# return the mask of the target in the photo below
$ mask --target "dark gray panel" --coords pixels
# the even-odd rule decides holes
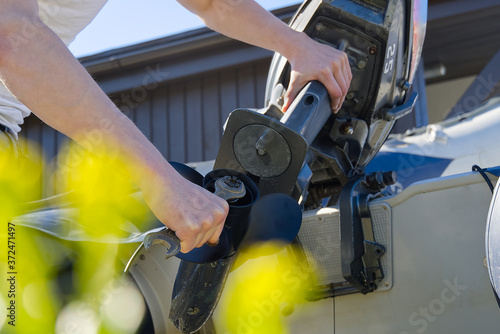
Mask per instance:
[[[56,135],[56,141],[58,149],[58,154],[60,154],[65,147],[67,147],[72,140],[63,134],[59,132],[55,131]],[[65,191],[67,191],[67,189],[63,188],[61,182],[57,182],[57,180],[54,180],[54,187],[52,193],[49,195],[55,195]],[[102,137],[96,137],[95,140],[102,140]],[[54,164],[53,168],[59,168],[59,166],[55,165]]]
[[[164,61],[153,66],[143,65],[131,68],[124,68],[120,71],[98,76],[97,78],[100,86],[107,94],[128,90],[144,85],[145,78],[153,72],[158,78],[157,83],[166,83],[166,82],[200,74],[218,71],[228,67],[241,66],[260,59],[270,59],[272,56],[272,52],[266,50],[245,45],[232,46],[230,49],[223,49],[211,50],[203,52],[198,51],[192,54],[185,54],[181,58]]]
[[[202,82],[203,98],[203,116],[204,120],[203,125],[203,160],[208,160],[215,159],[219,148],[222,132],[220,108],[221,108],[219,92],[220,85],[219,84],[219,77],[215,75],[204,77]]]
[[[194,162],[203,160],[203,124],[204,120],[202,112],[201,78],[197,78],[186,82],[185,96],[186,106],[185,108],[186,116],[185,130],[187,135],[187,162]]]
[[[252,66],[244,66],[246,67],[237,70],[237,74],[238,100],[239,107],[248,108],[254,108],[258,106],[255,90],[255,83],[254,79],[255,73]]]
[[[22,126],[22,131],[20,134],[21,137],[25,138],[33,143],[41,145],[42,144],[41,139],[41,129],[43,124],[36,116],[32,114],[27,119],[26,117],[25,122]],[[26,154],[30,154],[28,147],[23,147]]]
[[[428,20],[431,21],[440,19],[461,14],[465,14],[473,11],[489,9],[498,5],[498,0],[477,0],[473,1],[467,0],[430,0],[429,2],[431,6],[428,15]]]
[[[168,135],[167,131],[168,127],[168,111],[167,90],[165,87],[161,87],[153,91],[151,95],[152,100],[151,104],[152,112],[152,141],[153,143],[161,153],[164,157],[168,157]]]
[[[237,95],[237,91],[236,70],[224,71],[226,72],[221,73],[220,78],[220,93],[221,98],[220,105],[221,103],[220,114],[221,112],[220,121],[221,121],[220,125],[222,128],[228,116],[232,111],[238,107]]]
[[[137,126],[146,137],[151,141],[152,139],[152,129],[151,108],[151,104],[152,100],[150,96],[149,98],[144,101],[139,103],[135,109],[135,117],[134,121]]]
[[[58,152],[63,146],[67,145],[70,140],[67,136],[61,133],[56,131],[56,139],[58,148]],[[101,140],[101,138],[98,139]]]
[[[265,99],[265,92],[267,77],[269,71],[270,61],[264,61],[256,63],[255,68],[256,73],[255,74],[255,81],[257,105],[258,108],[264,107]]]
[[[131,97],[130,92],[121,92],[123,93],[112,95],[111,99],[117,106],[122,112],[123,114],[129,118],[129,119],[134,120],[134,110],[137,106],[137,102],[133,101]]]
[[[169,155],[167,159],[180,162],[186,162],[186,151],[187,147],[185,137],[186,137],[185,130],[185,116],[184,93],[184,84],[178,84],[170,86],[169,95],[168,133],[169,145]]]
[[[56,139],[57,137],[56,131],[46,125],[43,125],[41,131],[42,153],[44,158],[47,162],[43,169],[43,178],[42,182],[44,191],[43,194],[45,196],[51,196],[55,193],[56,185],[55,180],[52,176],[55,168],[55,162],[54,158],[56,157],[58,148]]]
[[[496,1],[461,1],[446,2],[437,6],[429,6],[429,21],[427,27],[427,32],[423,52],[426,68],[441,64],[446,67],[446,75],[428,80],[428,82],[437,82],[479,73],[500,47],[500,39],[498,33],[500,29],[500,4]],[[471,7],[476,7],[478,10],[460,11],[460,6]]]
[[[56,156],[57,152],[56,131],[51,128],[46,125],[42,127],[41,136],[41,140],[43,144],[42,149],[45,158],[50,160],[51,159],[52,159]]]

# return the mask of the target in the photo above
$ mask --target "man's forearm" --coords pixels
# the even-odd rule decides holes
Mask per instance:
[[[116,148],[129,159],[140,160],[153,168],[157,168],[164,163],[161,156],[133,124],[116,107],[102,91],[86,71],[72,55],[61,40],[48,28],[39,21],[29,22],[25,20],[16,27],[12,25],[9,31],[3,31],[0,54],[0,73],[3,81],[13,94],[47,124],[79,142],[84,142],[85,137],[90,131],[101,130],[102,142],[114,142],[119,144]],[[30,38],[15,44],[9,42],[15,40],[15,34],[26,28],[19,25],[32,24],[31,31],[37,31]]]
[[[225,35],[253,45],[277,52],[288,58],[297,50],[297,40],[303,38],[301,33],[292,30],[284,23],[269,12],[264,9],[253,0],[178,0],[181,4],[201,18],[208,27]]]

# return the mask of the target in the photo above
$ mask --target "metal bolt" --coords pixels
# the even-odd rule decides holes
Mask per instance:
[[[139,258],[141,259],[139,260],[145,260],[145,255],[143,254],[141,254]]]
[[[284,97],[282,96],[278,98],[277,103],[279,106],[283,106],[284,104]]]
[[[346,96],[347,101],[348,100],[352,100],[354,98],[355,94],[354,92],[348,92]]]
[[[360,60],[357,64],[358,69],[364,69],[366,67],[367,63],[365,60]]]
[[[392,171],[387,172],[383,173],[383,180],[386,186],[394,185],[397,181],[397,176],[396,172]]]
[[[369,50],[369,54],[371,55],[375,55],[377,52],[377,48],[374,46],[370,46]]]
[[[238,188],[241,184],[241,180],[240,180],[235,176],[231,176],[233,177],[225,177],[224,180],[225,184],[229,186],[229,187]]]
[[[341,133],[345,135],[352,135],[354,131],[353,125],[350,123],[346,123],[342,125],[340,131],[341,129]]]
[[[317,24],[315,28],[317,30],[315,31],[322,32],[326,30],[326,26],[324,24],[320,23],[318,24]]]
[[[199,313],[200,309],[196,307],[192,307],[188,309],[187,312],[188,315],[195,315]]]
[[[257,151],[258,155],[263,156],[265,156],[267,154],[267,150],[266,152],[265,148],[259,148]]]
[[[390,285],[388,284],[390,283],[386,282],[385,281],[384,286],[388,287]]]

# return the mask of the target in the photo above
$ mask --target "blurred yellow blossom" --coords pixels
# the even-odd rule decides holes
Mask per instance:
[[[288,330],[283,320],[283,316],[297,303],[304,303],[309,292],[312,288],[315,280],[304,258],[298,259],[291,245],[287,250],[278,252],[283,246],[271,243],[267,243],[246,251],[245,262],[232,272],[229,278],[222,297],[218,314],[225,321],[223,333],[242,334],[287,334]],[[279,255],[267,255],[276,253]]]
[[[50,173],[37,154],[38,149],[29,149],[29,158],[11,151],[0,154],[0,218],[3,226],[0,232],[0,265],[3,273],[12,272],[15,294],[9,294],[8,281],[1,280],[0,305],[15,303],[15,327],[8,324],[9,320],[0,322],[0,333],[66,333],[74,331],[100,333],[133,333],[138,327],[144,311],[144,306],[140,296],[124,283],[120,283],[124,260],[130,249],[124,249],[116,242],[120,237],[128,235],[131,223],[135,224],[135,231],[142,224],[151,220],[150,212],[128,176],[128,163],[110,151],[90,153],[73,144],[62,149],[57,161],[57,169],[53,174],[59,189],[67,195],[55,198],[63,202],[50,202],[61,214],[61,221],[53,222],[63,225],[76,220],[76,224],[67,225],[91,241],[69,242],[25,226],[13,226],[9,235],[9,223],[12,217],[18,217],[35,208],[40,212],[45,208],[26,203],[40,198],[42,192],[41,179]],[[117,319],[116,314],[125,314],[128,309],[136,311],[134,317],[129,316],[126,322]],[[111,303],[121,306],[112,312],[105,308]],[[7,262],[9,249],[15,260],[11,263]],[[127,301],[138,303],[136,308],[131,308]],[[75,315],[82,321],[75,321]],[[26,147],[32,145],[22,143]]]

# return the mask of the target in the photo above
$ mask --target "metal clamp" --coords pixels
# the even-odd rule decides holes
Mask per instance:
[[[379,282],[384,278],[379,259],[385,252],[385,248],[376,242],[374,238],[371,216],[369,208],[369,201],[376,196],[387,186],[394,184],[396,181],[396,176],[394,172],[377,172],[372,174],[360,175],[356,177],[344,187],[340,195],[341,244],[341,250],[342,272],[343,276],[350,285],[355,288],[355,292],[360,292],[364,294],[374,291],[377,287],[377,282]]]

